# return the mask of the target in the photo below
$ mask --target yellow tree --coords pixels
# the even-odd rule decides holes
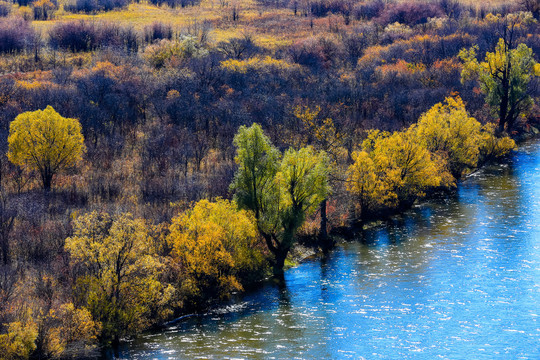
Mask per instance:
[[[462,74],[462,81],[477,79],[480,84],[480,88],[485,95],[487,104],[491,107],[493,114],[498,117],[499,121],[498,131],[501,132],[505,130],[510,131],[514,130],[515,123],[518,118],[525,116],[532,106],[533,101],[529,84],[534,77],[536,64],[533,51],[524,44],[519,44],[516,48],[512,48],[512,43],[506,39],[501,38],[492,53],[487,51],[484,62],[477,61],[477,46],[468,50],[464,49],[460,51],[459,56],[464,63]]]
[[[416,141],[409,131],[405,132],[395,132],[387,137],[380,137],[375,143],[371,154],[378,172],[382,178],[389,191],[389,197],[396,199],[395,206],[399,206],[412,204],[418,197],[422,197],[427,189],[446,185],[452,183],[452,177],[445,168],[445,162]]]
[[[388,203],[392,203],[395,199],[395,194],[388,191],[387,187],[384,182],[382,177],[377,175],[377,170],[374,161],[366,151],[357,151],[352,154],[353,162],[348,169],[347,190],[354,195],[356,200],[356,210],[361,220],[369,213],[372,212]]]
[[[38,335],[38,328],[36,323],[31,320],[24,322],[12,322],[7,324],[7,332],[4,334],[0,334],[0,349],[2,358],[8,359],[21,360],[28,359],[36,347],[35,341]]]
[[[168,239],[173,249],[173,257],[178,263],[183,273],[181,291],[192,306],[205,306],[204,300],[221,299],[227,299],[232,292],[243,289],[242,282],[261,279],[265,268],[265,262],[259,240],[255,219],[252,213],[244,210],[239,210],[235,202],[219,199],[213,202],[202,200],[196,203],[193,208],[173,218]]]
[[[495,134],[495,124],[491,123],[486,123],[482,128],[481,136],[482,140],[479,149],[480,153],[480,157],[482,161],[487,161],[501,157],[507,155],[508,153],[516,148],[516,144],[514,140],[507,136],[503,137],[497,137]]]
[[[174,290],[171,286],[166,286],[159,281],[158,277],[163,267],[161,260],[149,244],[147,225],[143,220],[134,219],[129,213],[113,216],[95,211],[78,217],[73,221],[74,235],[66,239],[65,248],[71,254],[71,264],[82,272],[77,281],[76,292],[77,300],[87,307],[95,319],[102,323],[102,341],[117,341],[123,335],[140,330],[161,319],[156,314],[155,307],[166,308]]]
[[[459,178],[466,169],[472,169],[476,167],[479,159],[479,148],[482,142],[481,134],[481,125],[475,118],[470,117],[461,98],[457,97],[454,98],[450,97],[445,100],[445,103],[438,103],[420,117],[416,127],[411,128],[418,142],[424,145],[427,149],[433,153],[437,153],[447,159],[450,171],[455,178]]]
[[[41,177],[43,188],[49,190],[52,184],[53,176],[62,170],[75,165],[81,158],[85,148],[80,122],[76,119],[64,118],[49,105],[45,110],[40,110],[19,114],[10,125],[8,141],[9,146],[8,155],[9,160],[16,165],[38,171]]]
[[[358,198],[361,215],[362,220],[370,213],[387,209],[397,208],[411,205],[418,197],[422,197],[428,189],[452,184],[453,179],[446,169],[446,162],[440,157],[432,153],[417,141],[414,132],[409,129],[409,131],[389,133],[377,131],[370,132],[363,144],[364,150],[354,154],[354,162],[349,168],[347,189]]]

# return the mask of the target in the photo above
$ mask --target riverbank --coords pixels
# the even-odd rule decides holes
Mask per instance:
[[[400,358],[430,359],[440,356],[447,358],[471,357],[497,359],[539,357],[536,343],[540,340],[535,317],[540,298],[536,290],[540,255],[537,241],[540,221],[540,144],[535,140],[526,143],[502,165],[490,165],[459,183],[455,196],[423,202],[381,226],[374,226],[364,232],[364,240],[342,243],[325,258],[308,260],[285,272],[285,283],[279,286],[267,283],[237,299],[236,305],[188,319],[166,330],[142,335],[121,346],[119,359],[140,359],[171,356],[181,360],[195,357],[276,358],[327,358],[340,359],[368,357],[373,359]]]
[[[376,229],[380,229],[388,224],[399,222],[403,220],[404,214],[411,211],[412,207],[408,209],[404,209],[399,213],[394,214],[383,219],[374,220],[363,223],[361,227],[340,228],[338,232],[330,232],[336,241],[336,247],[338,248],[349,242],[353,239],[358,239],[361,232],[371,232]],[[290,254],[287,264],[287,270],[290,271],[305,262],[309,262],[319,258],[325,258],[323,252],[319,249],[314,241],[312,246],[307,246],[300,244],[296,244]],[[431,197],[425,198],[415,203],[414,208],[422,208],[434,201],[435,198],[440,199],[444,198],[449,199],[455,198],[463,181],[467,181],[468,178],[473,178],[486,167],[494,166],[494,163],[487,163],[470,174],[465,178],[460,180],[453,194],[449,196],[442,196],[440,192],[435,194]],[[194,317],[205,316],[214,312],[221,308],[224,304],[235,305],[228,302],[217,302],[197,313],[185,314],[159,327],[161,329],[165,329],[182,321]],[[267,278],[246,288],[247,293],[255,293],[260,290],[273,283],[272,278]],[[539,137],[530,136],[519,143],[521,146],[529,142],[537,140]],[[507,162],[509,158],[504,158],[502,163]],[[239,294],[235,294],[235,297],[243,297]],[[510,158],[515,155],[509,155]]]

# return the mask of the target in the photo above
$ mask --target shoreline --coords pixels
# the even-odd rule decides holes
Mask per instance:
[[[352,226],[335,228],[340,230],[339,232],[333,231],[329,231],[329,236],[334,238],[335,244],[331,251],[336,247],[353,240],[358,233],[382,225],[387,221],[394,217],[402,215],[416,205],[431,202],[438,195],[455,192],[460,184],[465,180],[494,162],[487,162],[457,181],[456,188],[449,191],[439,191],[416,202],[411,206],[401,210],[384,218],[373,219],[362,223],[360,227]],[[167,328],[172,326],[189,318],[203,316],[217,311],[227,305],[227,301],[217,301],[199,312],[186,313],[164,323],[148,329],[143,332],[125,338],[120,342],[124,342],[141,334]],[[291,251],[292,255],[284,271],[297,267],[306,261],[320,257],[326,256],[320,248],[313,246],[308,246],[301,244],[296,244]],[[267,284],[277,281],[282,281],[271,275],[252,284],[241,292],[233,295],[244,295],[250,292],[255,292],[260,290]],[[530,136],[522,137],[516,140],[517,144],[517,152],[523,144],[540,138],[540,132],[529,132]],[[112,348],[103,348],[106,351]],[[229,302],[235,301],[231,299]],[[503,158],[508,160],[508,157]]]

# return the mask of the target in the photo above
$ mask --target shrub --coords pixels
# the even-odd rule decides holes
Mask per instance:
[[[70,12],[77,13],[83,12],[86,13],[91,13],[101,11],[108,11],[119,8],[124,8],[129,4],[129,0],[75,0],[75,3],[65,4],[65,10]]]
[[[129,26],[124,27],[111,23],[103,23],[97,26],[98,46],[101,47],[111,47],[125,50],[129,52],[137,52],[138,46],[137,34],[133,27]]]
[[[35,34],[29,23],[19,18],[4,18],[0,20],[0,53],[15,53],[23,51],[34,39]]]
[[[383,0],[375,0],[363,3],[358,3],[354,5],[353,10],[353,14],[355,18],[359,20],[361,19],[370,20],[379,16],[385,7]]]
[[[98,45],[98,36],[96,28],[93,24],[82,21],[74,22],[60,23],[54,26],[51,30],[49,36],[50,45],[54,48],[68,50],[73,52],[88,51],[96,49]]]
[[[310,6],[311,14],[316,17],[323,17],[330,13],[349,15],[351,7],[349,2],[345,0],[319,0],[311,2]]]
[[[397,22],[411,26],[427,23],[428,19],[430,18],[443,16],[443,12],[440,7],[434,4],[422,3],[400,3],[393,6],[387,6],[385,9],[377,19],[377,22],[381,25],[385,26],[389,24]]]
[[[192,6],[198,5],[200,2],[200,0],[150,0],[150,4],[151,3],[157,6],[161,6],[165,4],[166,5],[172,8],[175,8],[179,6],[181,7]]]
[[[333,41],[333,39],[321,37],[322,38],[310,38],[293,44],[289,49],[289,53],[293,61],[301,65],[309,67],[313,69],[328,68],[342,56],[343,48]]]
[[[173,35],[172,26],[164,24],[160,22],[155,22],[148,26],[144,28],[144,39],[146,43],[152,43],[156,41],[156,40],[160,40],[164,39],[171,40]]]
[[[111,23],[101,23],[95,24],[82,21],[76,22],[60,23],[51,29],[49,42],[52,47],[67,50],[74,52],[89,51],[104,47],[112,47],[129,51],[135,53],[138,49],[138,43],[136,33],[132,27],[124,27]]]
[[[208,51],[201,46],[194,38],[189,36],[179,40],[168,40],[164,39],[153,45],[148,46],[145,51],[144,56],[151,65],[157,68],[161,68],[171,61],[174,60],[179,61],[191,58],[201,57],[209,53]]]
[[[12,5],[9,3],[4,1],[0,1],[0,17],[6,17],[10,14]]]
[[[456,0],[440,0],[438,5],[441,9],[449,18],[458,19],[460,18],[464,10],[462,5]]]

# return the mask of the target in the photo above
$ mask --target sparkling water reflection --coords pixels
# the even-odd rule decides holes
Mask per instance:
[[[540,141],[525,146],[505,165],[489,167],[473,175],[461,184],[456,195],[431,201],[364,233],[363,238],[339,247],[326,259],[313,259],[287,272],[284,286],[269,285],[240,299],[232,305],[205,315],[189,318],[162,332],[142,335],[122,345],[121,358],[148,359],[240,359],[352,358],[379,359],[540,359],[540,325],[538,321],[540,310]]]

